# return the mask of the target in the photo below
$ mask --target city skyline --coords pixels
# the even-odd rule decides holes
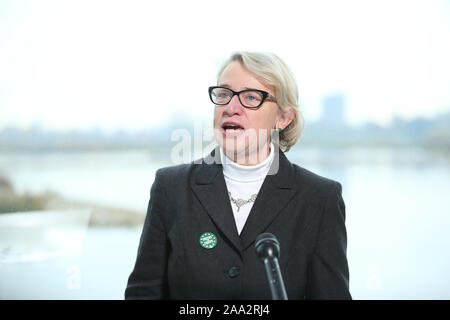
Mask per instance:
[[[191,143],[211,146],[212,140],[207,138],[211,126],[206,123],[197,121],[185,115],[181,115],[168,125],[137,130],[127,130],[105,131],[98,127],[93,127],[86,130],[78,130],[60,131],[36,126],[26,129],[14,127],[0,128],[0,151],[24,151],[28,152],[71,151],[124,150],[129,149],[169,150],[180,142],[178,133],[183,132],[183,137],[188,139]],[[375,123],[371,122],[356,126],[349,125],[345,120],[345,97],[333,96],[324,100],[323,108],[328,111],[333,105],[340,117],[335,119],[325,115],[317,120],[307,123],[299,142],[300,148],[306,146],[323,148],[332,147],[360,147],[364,148],[379,147],[393,148],[402,147],[422,147],[441,151],[450,156],[450,111],[430,119],[419,117],[409,120],[398,116],[387,126],[380,126]]]

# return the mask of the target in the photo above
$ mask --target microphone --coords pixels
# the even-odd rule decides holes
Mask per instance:
[[[278,261],[278,259],[280,252],[280,245],[277,239],[273,234],[269,233],[262,233],[256,238],[255,243],[255,249],[258,256],[264,263],[266,271],[273,300],[288,300]]]

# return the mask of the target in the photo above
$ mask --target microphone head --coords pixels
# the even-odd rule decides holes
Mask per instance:
[[[274,257],[278,258],[280,254],[280,246],[279,242],[275,236],[273,234],[269,233],[262,233],[256,238],[255,243],[255,249],[258,256],[263,260],[267,258]]]

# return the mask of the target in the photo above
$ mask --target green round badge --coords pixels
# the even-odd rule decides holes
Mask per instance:
[[[206,232],[201,235],[199,239],[200,244],[203,248],[210,249],[214,248],[217,244],[217,236],[210,232]]]

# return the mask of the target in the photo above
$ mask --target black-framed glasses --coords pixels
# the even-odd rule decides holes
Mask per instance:
[[[209,87],[209,95],[212,102],[217,105],[227,105],[236,94],[240,102],[244,107],[249,108],[257,108],[261,106],[267,98],[276,102],[276,98],[271,95],[267,92],[262,90],[252,89],[247,89],[237,92],[230,89],[226,87],[218,86]]]

